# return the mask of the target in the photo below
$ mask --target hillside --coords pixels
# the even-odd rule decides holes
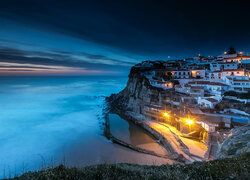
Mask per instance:
[[[222,159],[206,162],[202,162],[185,165],[178,165],[180,164],[173,165],[151,166],[146,166],[127,164],[105,164],[93,166],[85,167],[80,169],[74,168],[67,168],[62,165],[51,169],[34,172],[26,173],[23,175],[14,179],[26,180],[33,179],[68,179],[72,180],[91,179],[134,179],[132,180],[141,179],[248,179],[250,175],[250,153],[249,153],[230,159]]]

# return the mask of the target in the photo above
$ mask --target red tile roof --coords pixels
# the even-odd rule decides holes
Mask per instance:
[[[215,71],[209,73],[214,73],[221,72],[219,73],[223,72],[227,72],[238,71],[244,71],[244,69],[223,69],[225,70]]]
[[[222,86],[228,86],[228,85],[221,83],[217,82],[203,81],[192,81],[194,82],[189,82],[189,84],[195,84],[208,85]]]
[[[187,83],[189,84],[207,84],[211,82],[209,81],[193,81],[191,82]]]
[[[233,81],[244,82],[250,82],[250,80],[235,80]]]
[[[228,57],[223,59],[236,59],[249,58],[250,60],[250,56],[243,56],[239,57]]]
[[[211,102],[216,103],[218,102],[218,100],[211,98],[210,98],[205,99]]]
[[[244,69],[225,69],[222,71],[244,71]]]
[[[192,89],[204,89],[204,87],[202,86],[191,86]]]
[[[223,86],[229,86],[227,85],[222,83],[216,82],[210,82],[208,85]]]

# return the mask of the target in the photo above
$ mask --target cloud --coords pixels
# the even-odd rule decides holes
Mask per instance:
[[[5,66],[1,65],[1,61],[0,63],[0,69],[3,68],[7,69],[14,68],[23,68],[30,69],[35,68],[32,66],[24,66],[20,64],[21,65],[13,65]],[[57,68],[47,67],[35,67],[37,69],[55,69]]]
[[[123,69],[127,70],[134,64],[130,62],[125,62],[117,59],[109,58],[103,55],[93,54],[88,53],[84,52],[70,52],[57,50],[55,51],[49,51],[44,52],[40,51],[34,51],[22,50],[15,48],[5,47],[1,46],[0,49],[0,67],[7,69],[16,68],[29,70],[33,69],[40,70],[50,70],[48,69],[55,70],[61,69],[68,70],[80,70],[102,72],[108,71],[111,72],[118,72]]]
[[[30,70],[26,69],[1,69],[0,67],[0,72],[8,71],[11,72],[25,72],[36,71],[31,69]]]

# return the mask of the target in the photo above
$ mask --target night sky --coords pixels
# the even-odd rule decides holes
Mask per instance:
[[[249,5],[241,1],[197,1],[187,0],[183,1],[173,0],[144,0],[140,1],[98,0],[66,1],[60,0],[56,1],[50,0],[7,0],[0,2],[0,75],[118,75],[127,74],[131,66],[144,60],[166,60],[168,56],[172,58],[180,58],[194,56],[198,54],[205,55],[219,55],[231,45],[243,52],[250,51],[250,16]]]

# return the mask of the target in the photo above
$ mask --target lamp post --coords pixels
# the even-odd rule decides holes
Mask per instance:
[[[170,117],[169,113],[166,112],[162,115],[167,118],[168,122]]]
[[[186,119],[186,122],[189,126],[189,132],[191,132],[191,126],[194,122],[194,121],[190,119]]]

